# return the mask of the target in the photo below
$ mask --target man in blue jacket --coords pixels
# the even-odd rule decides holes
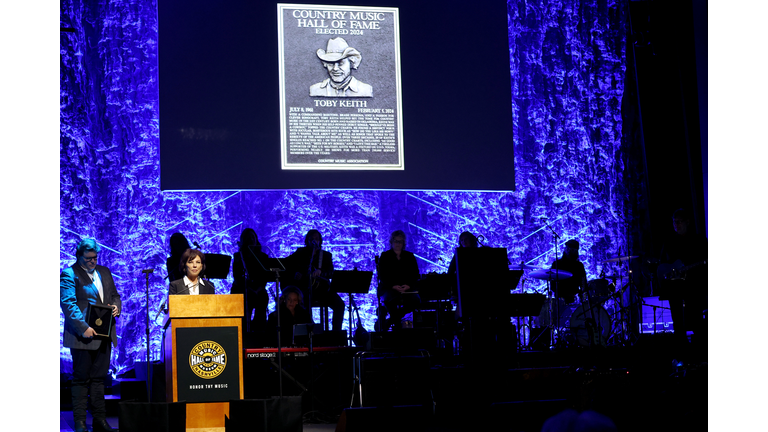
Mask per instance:
[[[112,307],[112,317],[118,317],[121,309],[121,300],[115,286],[111,272],[105,267],[96,264],[100,247],[93,239],[84,239],[78,244],[76,252],[77,262],[60,274],[60,298],[65,320],[63,338],[63,346],[70,348],[73,361],[72,400],[76,432],[87,432],[86,421],[86,410],[89,392],[90,393],[94,432],[115,430],[106,422],[106,409],[104,397],[104,380],[107,375],[110,363],[111,347],[117,343],[116,328],[112,325],[109,337],[97,335],[95,330],[87,323],[86,318],[91,304]]]

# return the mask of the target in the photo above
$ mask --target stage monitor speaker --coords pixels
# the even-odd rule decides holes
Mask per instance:
[[[526,431],[539,431],[547,419],[555,415],[569,407],[567,399],[550,399],[546,400],[533,400],[509,402],[492,403],[488,413],[483,420],[486,423],[480,425],[490,427],[494,425],[504,424],[507,425],[507,430]]]
[[[291,396],[282,398],[231,400],[229,404],[229,418],[225,420],[226,432],[302,432],[302,423],[301,396]]]
[[[173,403],[163,402],[122,402],[118,404],[118,415],[119,429],[124,432],[185,432],[186,428],[186,402],[177,402]]]
[[[381,353],[374,357],[361,357],[356,359],[356,369],[355,374],[360,380],[359,388],[362,393],[361,398],[361,406],[369,407],[382,406],[394,406],[427,405],[432,403],[432,394],[429,379],[429,358],[422,356],[392,355]]]
[[[151,402],[162,402],[166,401],[166,378],[165,364],[160,361],[154,361],[150,363],[151,365],[151,385],[152,394]],[[141,393],[137,394],[124,394],[121,388],[121,399],[127,401],[134,398],[138,402],[147,402],[146,384],[147,380],[147,363],[144,361],[138,361],[134,363],[134,373],[138,381],[145,381],[140,386]]]
[[[391,332],[374,332],[370,334],[371,340],[371,346],[373,350],[395,350],[410,351],[422,349],[433,349],[437,344],[436,336],[434,328],[412,328],[410,329],[402,329]]]
[[[407,432],[417,432],[428,430],[430,416],[428,411],[423,405],[409,405],[405,406],[371,407],[349,408],[344,409],[337,424],[335,432],[386,432],[390,431]]]

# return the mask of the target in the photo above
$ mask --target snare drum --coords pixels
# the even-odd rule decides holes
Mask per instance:
[[[596,305],[590,310],[585,303],[575,309],[570,319],[570,324],[571,332],[578,344],[584,346],[597,345],[604,346],[611,332],[611,318],[604,308]]]

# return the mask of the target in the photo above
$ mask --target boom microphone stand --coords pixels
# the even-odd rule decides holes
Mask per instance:
[[[283,396],[282,381],[283,370],[282,365],[281,326],[280,307],[278,294],[280,283],[280,272],[285,270],[285,265],[284,267],[277,257],[278,264],[283,268],[269,268],[269,270],[265,267],[254,253],[255,258],[265,272],[273,272],[275,276],[275,288],[273,298],[275,302],[277,314],[277,344],[278,350],[277,354],[278,360],[278,367],[280,370],[278,374],[279,388],[279,396],[281,400]]]
[[[151,403],[151,386],[150,341],[150,322],[149,299],[149,275],[155,271],[152,269],[141,270],[145,274],[146,284],[146,354],[147,358],[146,365],[147,370],[146,374],[147,378],[147,401]]]
[[[555,312],[556,316],[555,320],[556,324],[555,329],[553,332],[553,337],[557,332],[557,342],[560,342],[559,331],[560,333],[560,321],[559,304],[558,281],[559,277],[554,278],[554,290],[555,296],[553,301],[555,304]],[[558,258],[558,249],[557,244],[560,237],[551,226],[547,222],[545,218],[543,221],[545,225],[551,232],[553,236],[553,244],[555,263],[555,272],[558,273],[558,266],[557,262]],[[555,344],[554,336],[551,341],[551,346],[552,348]],[[551,321],[551,302],[550,304],[550,323]]]

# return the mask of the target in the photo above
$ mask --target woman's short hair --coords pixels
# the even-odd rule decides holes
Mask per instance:
[[[295,286],[288,286],[283,288],[281,292],[280,299],[280,303],[286,303],[288,294],[293,293],[297,294],[299,300],[299,304],[303,305],[303,294],[301,290]]]
[[[91,238],[85,238],[80,241],[76,249],[76,257],[83,256],[85,252],[94,252],[99,253],[101,249],[95,240]]]
[[[389,242],[392,244],[396,237],[402,237],[403,239],[404,246],[405,246],[406,238],[406,234],[401,230],[395,230],[390,236]]]
[[[185,251],[182,255],[179,265],[179,269],[185,276],[187,271],[186,263],[192,260],[196,257],[200,257],[202,265],[202,269],[200,274],[204,274],[206,268],[205,263],[205,255],[199,250],[190,248]]]

